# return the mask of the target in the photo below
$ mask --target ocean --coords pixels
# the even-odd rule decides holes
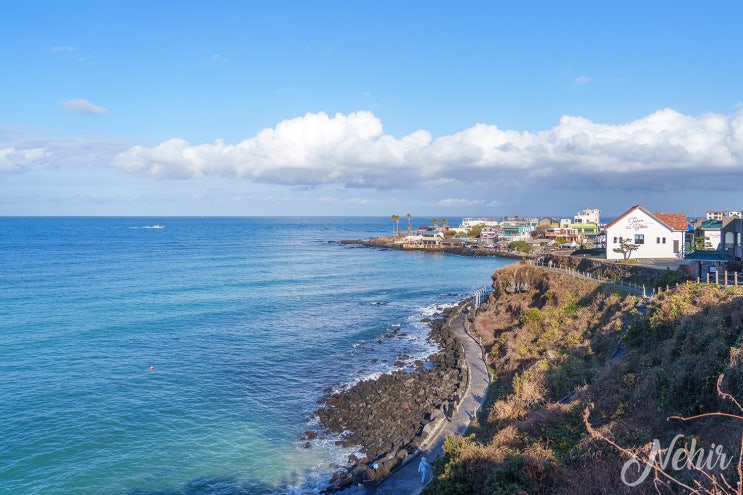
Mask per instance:
[[[350,451],[335,445],[336,438],[321,436],[306,447],[302,433],[320,428],[312,414],[325,392],[395,368],[394,362],[406,354],[412,362],[435,351],[421,319],[487,285],[494,270],[513,261],[374,249],[328,241],[376,237],[392,232],[390,219],[349,217],[258,218],[0,217],[0,493],[100,495],[293,494],[315,493],[325,485],[335,465],[344,463]]]

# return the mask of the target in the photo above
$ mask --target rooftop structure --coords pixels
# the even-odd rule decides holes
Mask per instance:
[[[578,224],[584,223],[600,225],[600,209],[585,209],[578,212],[578,214],[574,216],[573,223]]]

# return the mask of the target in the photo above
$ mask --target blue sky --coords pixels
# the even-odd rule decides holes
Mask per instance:
[[[639,202],[654,211],[701,213],[706,209],[743,208],[743,38],[740,34],[743,2],[373,2],[175,2],[4,2],[0,19],[0,215],[392,215],[436,216],[569,215],[584,207],[597,207],[610,217]]]

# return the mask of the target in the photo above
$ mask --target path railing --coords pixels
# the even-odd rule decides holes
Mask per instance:
[[[713,276],[707,271],[705,278],[697,277],[697,283],[701,283],[721,285],[726,287],[731,285],[735,286],[739,285],[743,285],[743,276],[738,272],[732,272],[724,271],[721,275],[719,271],[715,271]]]
[[[493,291],[492,287],[486,286],[475,291],[473,295],[474,301],[474,307],[477,308],[489,295]]]
[[[589,271],[580,271],[566,264],[549,262],[538,259],[530,259],[525,262],[532,265],[563,273],[573,277],[592,281],[597,283],[610,285],[645,299],[653,298],[658,294],[670,290],[672,286],[649,288],[642,284],[621,280],[612,280],[604,278]],[[701,283],[720,285],[725,287],[743,285],[743,276],[737,272],[717,272],[712,275],[708,272],[705,277],[697,277],[696,282]],[[473,304],[475,309],[485,301],[492,291],[492,287],[485,286],[475,291],[473,295]]]
[[[534,260],[527,260],[532,265],[564,273],[575,278],[579,278],[593,281],[599,284],[608,284],[636,295],[644,298],[653,297],[656,293],[655,289],[649,290],[643,285],[621,280],[610,280],[596,275],[589,271],[580,271],[573,268],[568,265],[564,265],[560,263],[545,262],[538,259]]]

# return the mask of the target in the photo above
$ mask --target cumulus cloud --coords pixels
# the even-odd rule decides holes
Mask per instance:
[[[107,113],[107,109],[94,104],[85,99],[78,99],[80,98],[61,102],[60,104],[67,112],[84,115],[103,115]]]
[[[454,134],[433,138],[429,132],[420,130],[399,138],[385,134],[380,120],[373,113],[364,111],[343,115],[309,114],[282,122],[239,143],[192,144],[176,137],[153,147],[135,146],[115,157],[114,164],[125,171],[158,179],[192,179],[207,176],[223,176],[284,185],[342,184],[346,186],[383,189],[425,187],[435,185],[464,183],[525,184],[539,180],[566,188],[588,185],[622,189],[667,190],[685,182],[700,188],[720,188],[714,178],[743,180],[743,108],[730,115],[708,114],[696,117],[688,116],[671,109],[664,109],[632,122],[618,125],[599,124],[581,117],[564,116],[555,127],[534,133],[500,129],[493,125],[479,124]]]
[[[33,169],[43,168],[47,166],[53,154],[45,148],[37,148],[17,149],[13,147],[0,148],[0,172],[9,173],[13,173],[24,172]]]

